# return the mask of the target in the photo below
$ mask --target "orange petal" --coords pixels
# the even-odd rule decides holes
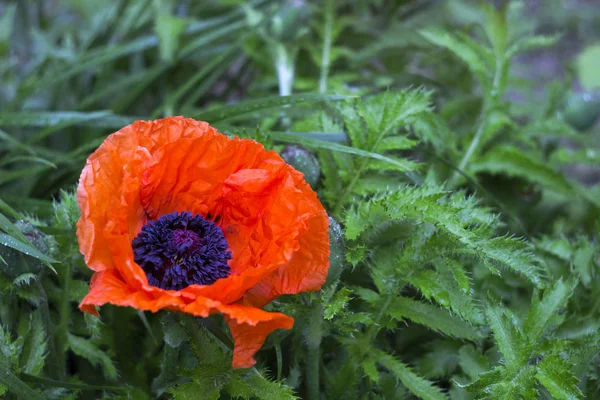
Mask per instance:
[[[290,262],[267,276],[259,282],[245,295],[245,299],[253,304],[261,307],[283,294],[294,294],[302,292],[319,290],[326,281],[329,268],[329,251],[328,218],[326,212],[322,211],[309,219],[309,230],[303,234],[299,241],[299,248]]]
[[[136,290],[122,280],[117,271],[113,269],[98,272],[94,274],[91,281],[90,290],[79,306],[82,311],[97,315],[95,307],[109,303],[115,305],[132,307],[141,310],[156,312],[161,309],[184,310],[190,301],[194,301],[195,305],[193,314],[206,316],[211,308],[219,305],[221,303],[206,301],[205,304],[206,310],[200,310],[203,298],[190,299],[175,291],[167,291],[156,288],[156,290]]]
[[[253,357],[263,344],[270,333],[276,329],[291,329],[294,322],[293,318],[281,313],[274,313],[265,311],[260,309],[239,304],[223,305],[217,309],[224,314],[226,320],[230,328],[234,341],[234,351],[232,364],[233,368],[248,368],[254,365],[256,362]]]

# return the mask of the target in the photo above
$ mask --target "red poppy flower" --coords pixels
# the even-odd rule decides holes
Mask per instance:
[[[261,347],[269,333],[278,328],[291,329],[294,319],[281,313],[263,311],[262,307],[280,295],[318,290],[326,280],[329,264],[328,217],[314,192],[305,181],[302,174],[284,162],[278,154],[251,140],[226,137],[204,122],[178,117],[152,121],[138,121],[109,136],[89,158],[80,178],[77,196],[82,215],[77,225],[79,244],[87,265],[95,271],[88,294],[79,306],[83,311],[97,315],[96,307],[108,303],[156,312],[165,309],[206,317],[214,312],[223,314],[230,328],[235,342],[233,366],[239,368],[254,365],[253,356]]]

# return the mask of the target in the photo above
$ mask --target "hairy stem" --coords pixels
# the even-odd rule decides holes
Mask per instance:
[[[308,400],[318,400],[320,397],[320,376],[319,372],[320,358],[320,347],[323,333],[322,328],[323,318],[322,313],[323,311],[320,303],[316,303],[309,320],[306,333],[307,353],[306,370],[307,396]]]
[[[282,361],[283,363],[282,356],[281,345],[279,336],[276,334],[274,334],[273,339],[275,347],[276,352],[277,364],[277,381],[281,381],[282,377],[282,367],[283,369]]]
[[[61,277],[62,293],[61,292],[59,321],[56,330],[56,335],[57,351],[56,355],[58,364],[60,365],[59,376],[64,378],[65,372],[65,368],[66,362],[65,358],[66,350],[66,345],[68,334],[68,329],[70,313],[69,302],[69,289],[73,268],[73,261],[64,263],[65,268]]]
[[[65,363],[61,365],[59,362],[59,358],[55,343],[53,340],[48,340],[48,355],[47,359],[51,363],[49,370],[51,377],[61,377],[64,375]],[[48,335],[53,331],[51,330],[52,324],[48,303],[48,300],[46,292],[41,282],[37,280],[36,285],[41,294],[42,300],[39,307],[41,311],[44,328]],[[63,350],[60,351],[62,354]]]
[[[344,199],[351,194],[354,187],[357,184],[361,177],[362,173],[372,159],[364,157],[359,165],[355,171],[352,171],[353,178],[346,187],[343,193],[338,199],[337,203],[333,210],[333,216],[340,217],[340,213],[344,203]],[[383,129],[373,144],[368,150],[370,152],[374,151],[377,147],[382,139],[389,133],[391,126],[388,126],[384,129]]]
[[[496,65],[494,77],[491,90],[488,96],[485,97],[483,106],[479,120],[476,132],[471,142],[459,164],[458,170],[465,172],[467,166],[478,147],[485,131],[490,112],[495,106],[500,95],[500,85],[502,76],[504,73],[506,66],[502,59],[502,55],[496,53]],[[456,184],[461,175],[456,170],[449,182],[450,188],[453,188]]]
[[[324,32],[323,49],[322,55],[319,88],[319,93],[325,93],[327,90],[327,82],[330,64],[331,49],[332,43],[332,35],[335,5],[335,0],[325,0],[324,12],[325,16],[324,24],[325,24]]]

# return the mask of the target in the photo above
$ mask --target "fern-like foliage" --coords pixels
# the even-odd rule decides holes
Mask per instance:
[[[355,148],[386,156],[386,160],[374,160],[366,158],[357,159],[343,154],[323,154],[324,196],[338,212],[356,193],[373,192],[397,185],[398,177],[402,178],[405,173],[418,169],[418,163],[402,156],[402,152],[413,148],[418,144],[417,140],[408,137],[409,128],[423,117],[431,113],[431,93],[423,89],[407,89],[399,92],[388,92],[358,100],[339,103],[331,116],[322,113],[309,125],[303,125],[322,132],[342,130],[347,133],[350,145]]]

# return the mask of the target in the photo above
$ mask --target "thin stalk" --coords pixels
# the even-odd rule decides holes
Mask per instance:
[[[279,335],[275,334],[274,333],[273,339],[276,353],[277,365],[277,381],[281,381],[282,377],[282,356],[281,345]]]
[[[62,290],[60,302],[60,309],[59,322],[56,328],[56,335],[57,351],[56,355],[58,364],[60,365],[59,376],[64,377],[65,375],[66,359],[65,359],[69,320],[70,315],[69,302],[69,291],[70,282],[72,277],[73,265],[72,261],[63,263],[65,267],[61,279]]]
[[[339,214],[343,205],[343,201],[347,196],[351,194],[354,187],[358,182],[364,170],[372,159],[368,158],[364,158],[356,171],[353,171],[353,178],[347,186],[342,194],[338,199],[337,203],[333,211],[333,215],[339,217]],[[376,149],[382,139],[388,134],[390,130],[390,126],[383,129],[376,140],[373,144],[367,151],[372,152]]]
[[[496,65],[494,77],[491,89],[489,95],[485,97],[483,107],[479,119],[477,130],[468,148],[460,162],[458,168],[458,170],[466,172],[466,168],[471,159],[478,147],[485,131],[490,112],[495,107],[497,99],[500,97],[500,87],[501,79],[507,66],[504,62],[501,54],[496,54]],[[450,188],[453,188],[461,175],[456,170],[449,182]]]
[[[324,21],[325,26],[324,29],[323,50],[322,55],[319,88],[319,93],[325,93],[327,90],[327,82],[330,64],[333,25],[335,6],[335,0],[325,0],[324,11],[325,20]]]
[[[292,89],[295,73],[295,50],[289,51],[284,44],[276,43],[273,47],[275,65],[279,86],[279,96],[288,96],[292,94]]]
[[[49,360],[50,366],[49,371],[51,376],[55,376],[62,377],[65,365],[60,365],[58,355],[54,340],[48,340],[48,357],[45,359]],[[48,303],[48,300],[46,292],[43,287],[42,283],[38,280],[36,285],[41,294],[42,300],[39,307],[41,311],[44,327],[48,335],[52,333],[51,329],[52,325]]]
[[[320,303],[317,303],[310,317],[306,335],[307,349],[306,374],[307,390],[307,396],[308,400],[316,400],[320,399],[320,375],[319,371],[320,363],[320,348],[323,332],[322,326],[323,320],[322,311],[322,307]]]
[[[381,321],[387,310],[393,298],[393,294],[387,294],[386,298],[384,303],[380,309],[375,319],[375,323],[370,326],[365,337],[369,339],[369,343],[366,344],[365,349],[368,349],[371,344],[375,339],[378,332]]]
[[[203,328],[207,330],[211,336],[218,340],[224,347],[230,350],[234,350],[234,344],[224,332],[209,318],[196,318],[184,317],[184,324],[187,329],[191,341],[198,341],[198,337],[199,329]],[[261,379],[267,380],[256,367],[251,367],[252,371],[257,374]],[[195,353],[196,357],[200,360],[202,356],[201,354]]]

